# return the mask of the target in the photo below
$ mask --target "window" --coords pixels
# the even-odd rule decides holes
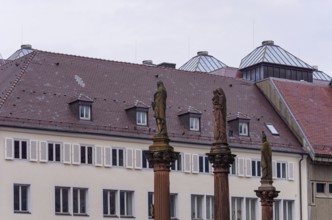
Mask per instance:
[[[14,140],[14,158],[19,159],[27,159],[27,141],[19,140]]]
[[[194,219],[202,219],[203,217],[202,213],[203,203],[203,196],[199,195],[191,195],[191,218]]]
[[[256,218],[256,209],[257,199],[249,198],[248,198],[246,200],[246,220],[255,220]]]
[[[29,213],[29,203],[28,205],[29,199],[29,185],[15,184],[14,185],[14,212],[17,213]]]
[[[200,129],[200,119],[197,117],[190,117],[189,120],[189,129],[192,131],[199,131]]]
[[[124,164],[124,150],[122,149],[118,149],[114,148],[113,150],[112,148],[112,165],[115,166],[122,166],[123,168]]]
[[[248,132],[249,134],[248,129],[248,123],[240,122],[239,125],[239,135],[244,136],[248,136]]]
[[[325,188],[326,184],[324,183],[316,183],[316,193],[325,193]]]
[[[209,173],[210,168],[209,165],[208,157],[206,156],[199,156],[199,172],[202,173]]]
[[[147,124],[147,112],[137,111],[136,114],[136,123],[137,125],[141,125],[146,126]]]
[[[232,210],[232,220],[242,220],[242,206],[243,198],[233,197],[231,198]]]
[[[276,129],[272,124],[266,124],[267,128],[268,128],[272,135],[279,135],[279,133]]]
[[[286,179],[286,162],[278,162],[276,163],[277,169],[277,178]]]
[[[80,119],[85,120],[91,120],[91,106],[85,105],[80,105],[79,108],[79,113]]]
[[[87,189],[77,188],[73,188],[73,213],[79,215],[86,215],[87,213],[87,200],[86,202],[87,196]]]
[[[329,184],[329,192],[331,195],[332,191],[332,184]]]
[[[237,169],[236,164],[236,160],[235,158],[229,169],[230,174],[232,175],[236,175],[237,174],[236,169]]]
[[[182,156],[180,153],[179,156],[176,161],[172,162],[171,167],[172,170],[177,171],[182,171]]]
[[[53,143],[49,142],[48,145],[48,161],[61,162],[61,145],[58,143]]]
[[[144,168],[153,168],[152,164],[150,163],[149,162],[144,153],[143,151],[142,154],[142,159],[143,157],[142,166]]]
[[[133,216],[133,192],[131,191],[120,191],[120,216]]]
[[[150,218],[154,218],[153,213],[154,215],[153,211],[154,212],[153,208],[154,204],[154,193],[152,192],[148,192],[148,217]]]
[[[81,163],[84,164],[92,164],[93,162],[93,147],[91,146],[86,146],[82,145],[81,147],[80,145],[81,151]]]
[[[293,205],[294,201],[292,201],[284,200],[283,205],[283,220],[293,220]]]
[[[176,218],[177,216],[176,208],[177,202],[177,194],[170,194],[170,218]]]
[[[281,217],[280,213],[281,211],[281,201],[279,200],[275,200],[274,204],[273,205],[274,211],[273,209],[274,216],[274,220],[282,220]]]
[[[115,190],[103,190],[103,212],[104,216],[116,216],[116,195],[117,191]]]
[[[206,218],[207,220],[211,220],[214,219],[214,196],[206,196]]]
[[[70,188],[68,187],[55,187],[55,213],[58,214],[69,214],[69,194]]]
[[[254,160],[250,161],[252,162],[252,167],[251,165],[252,171],[252,176],[260,177],[261,175],[261,161],[259,160]]]

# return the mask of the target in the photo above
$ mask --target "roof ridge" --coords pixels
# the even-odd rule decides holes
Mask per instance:
[[[20,72],[17,76],[13,83],[9,88],[9,89],[5,95],[4,96],[2,100],[0,100],[0,109],[1,109],[7,99],[11,94],[18,83],[24,74],[31,62],[34,57],[35,57],[36,53],[34,50],[33,53],[32,51],[30,56],[28,53],[29,57],[27,57],[27,62],[23,67]]]

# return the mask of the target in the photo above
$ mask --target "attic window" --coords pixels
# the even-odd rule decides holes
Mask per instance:
[[[91,106],[87,105],[80,105],[79,108],[79,115],[80,119],[85,120],[91,120]]]
[[[279,135],[279,133],[276,129],[272,124],[266,124],[267,128],[268,128],[272,135]]]
[[[248,136],[249,132],[248,129],[249,131],[248,127],[249,127],[247,122],[239,122],[239,135],[244,136]]]
[[[200,129],[200,118],[198,117],[190,116],[189,121],[189,129],[192,131],[199,131]]]
[[[198,110],[191,106],[185,106],[178,114],[178,116],[180,120],[180,122],[184,128],[189,130],[192,131],[198,132],[202,129],[199,128],[201,127],[200,122],[201,117],[202,113]]]
[[[147,124],[147,112],[145,111],[138,111],[140,110],[136,111],[136,124],[139,125],[146,126]]]

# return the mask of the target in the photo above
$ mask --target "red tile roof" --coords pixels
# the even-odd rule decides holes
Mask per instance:
[[[167,122],[169,134],[172,141],[181,142],[188,142],[192,144],[211,144],[213,128],[212,116],[212,91],[219,87],[223,88],[227,97],[227,108],[229,115],[243,114],[250,118],[250,137],[240,137],[236,135],[229,138],[230,146],[237,147],[259,149],[261,141],[261,131],[265,131],[274,150],[303,153],[299,143],[265,98],[260,92],[254,83],[238,79],[209,74],[125,63],[45,52],[37,50],[19,60],[20,66],[12,65],[1,66],[0,71],[1,94],[0,103],[0,123],[4,126],[13,126],[64,131],[90,133],[94,134],[123,136],[135,138],[151,138],[156,128],[151,108],[148,117],[148,127],[135,126],[125,110],[139,100],[149,106],[153,99],[153,95],[156,90],[156,82],[162,80],[168,92],[167,107]],[[81,121],[70,109],[69,103],[80,96],[81,93],[87,96],[92,100],[93,121]],[[178,116],[185,106],[190,106],[201,113],[201,132],[189,131],[181,122]],[[279,132],[281,136],[271,136],[264,123],[272,123]]]
[[[274,82],[290,109],[299,125],[305,134],[314,149],[315,154],[326,155],[332,156],[332,106],[332,88],[330,87],[304,82],[277,79],[273,79]]]

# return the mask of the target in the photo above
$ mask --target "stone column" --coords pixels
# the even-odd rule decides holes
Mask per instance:
[[[153,144],[149,148],[149,150],[144,152],[149,162],[153,165],[154,169],[154,203],[153,218],[156,220],[170,220],[170,183],[169,176],[171,163],[175,161],[179,157],[179,152],[174,152],[173,147],[169,145],[169,139],[165,137],[153,137]]]

